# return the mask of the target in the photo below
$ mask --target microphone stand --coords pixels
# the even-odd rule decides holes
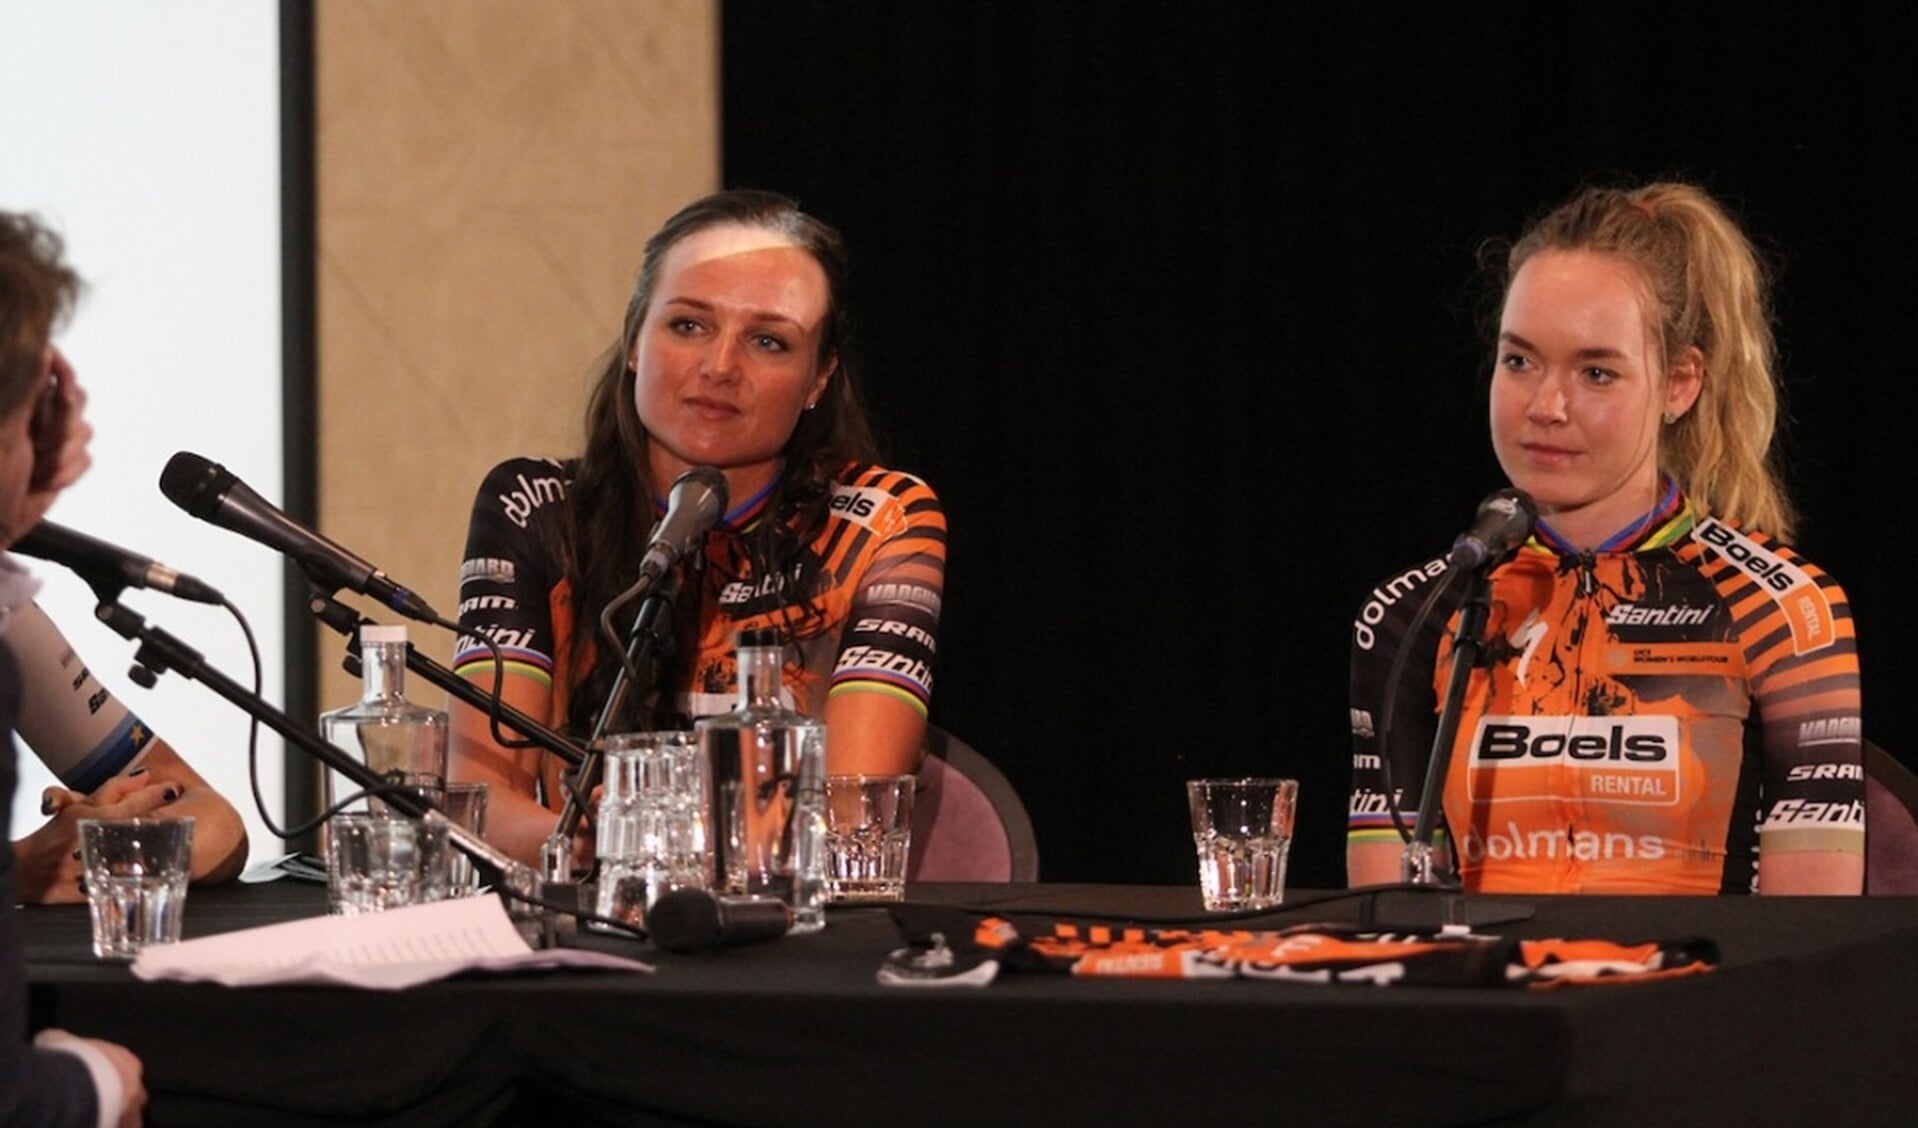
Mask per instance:
[[[134,680],[151,689],[158,675],[171,670],[200,683],[365,789],[381,791],[383,802],[408,816],[431,825],[445,825],[448,840],[471,859],[483,876],[506,896],[528,904],[536,904],[534,875],[528,868],[502,854],[483,839],[451,819],[428,798],[407,789],[384,790],[386,781],[371,768],[324,740],[205,662],[203,655],[160,628],[148,626],[143,618],[117,602],[117,594],[96,586],[100,598],[95,617],[126,639],[138,643]]]
[[[406,667],[480,712],[497,716],[500,721],[576,769],[586,761],[587,753],[561,734],[430,659],[409,643],[405,660]],[[529,885],[536,889],[540,912],[538,942],[540,947],[556,947],[572,930],[573,915],[558,905],[578,906],[578,892],[569,872],[561,879],[521,866]],[[358,628],[369,621],[335,598],[335,590],[309,576],[312,584],[307,608],[322,622],[347,638],[348,655],[343,664],[348,671],[358,673],[362,655]]]
[[[1454,868],[1442,873],[1433,846],[1445,778],[1449,771],[1464,698],[1472,669],[1479,665],[1490,604],[1489,565],[1467,572],[1467,591],[1458,615],[1444,702],[1441,707],[1414,828],[1401,860],[1401,878],[1409,897],[1391,898],[1392,889],[1382,890],[1365,904],[1363,923],[1424,929],[1502,923],[1531,918],[1531,906],[1468,906]],[[1437,894],[1441,902],[1435,921],[1428,895]]]
[[[484,713],[497,713],[501,721],[573,767],[581,764],[587,754],[564,736],[505,702],[496,702],[490,693],[431,659],[409,644],[405,665],[425,680]],[[347,638],[349,672],[360,657],[359,626],[372,622],[333,598],[333,593],[316,586],[309,597],[308,609],[322,622]]]
[[[1464,694],[1483,647],[1483,629],[1489,614],[1489,579],[1486,570],[1474,568],[1468,575],[1466,595],[1458,616],[1445,699],[1441,707],[1413,834],[1401,861],[1401,876],[1406,883],[1418,885],[1456,884],[1451,875],[1438,873],[1433,846],[1443,786],[1452,756]]]
[[[633,686],[628,672],[641,668],[641,663],[655,653],[662,656],[671,654],[673,642],[670,630],[680,574],[676,569],[660,581],[647,581],[646,594],[629,629],[625,658],[615,675],[614,683],[597,717],[588,744],[567,791],[566,800],[543,858],[548,882],[571,879],[571,839],[585,813],[586,798],[598,781],[602,768],[601,740],[614,717],[618,716]]]

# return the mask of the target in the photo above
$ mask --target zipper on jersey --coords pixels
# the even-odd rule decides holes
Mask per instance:
[[[1586,663],[1594,624],[1595,596],[1598,589],[1595,554],[1588,549],[1576,555],[1576,579],[1577,661],[1572,673],[1574,701],[1583,701],[1586,690]],[[1585,812],[1568,766],[1566,778],[1562,779],[1558,803],[1567,838],[1563,863],[1560,868],[1561,880],[1569,879],[1584,868],[1576,850],[1577,826]],[[1572,878],[1570,887],[1576,888],[1583,882]]]

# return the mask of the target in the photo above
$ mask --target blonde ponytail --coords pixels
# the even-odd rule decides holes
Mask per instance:
[[[1768,276],[1755,249],[1726,210],[1703,190],[1686,183],[1658,182],[1631,189],[1591,188],[1583,191],[1533,224],[1507,255],[1507,284],[1525,261],[1541,250],[1586,250],[1617,256],[1635,267],[1645,282],[1647,314],[1656,324],[1667,366],[1685,349],[1696,347],[1705,359],[1699,399],[1687,413],[1666,428],[1660,443],[1660,464],[1702,510],[1789,540],[1796,518],[1774,462],[1773,442],[1781,412],[1767,299]]]

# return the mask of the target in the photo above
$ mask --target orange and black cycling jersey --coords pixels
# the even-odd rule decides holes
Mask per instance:
[[[1858,665],[1849,605],[1838,584],[1787,546],[1696,511],[1669,481],[1657,512],[1598,550],[1582,554],[1557,541],[1544,525],[1514,557],[1493,571],[1481,659],[1470,673],[1442,794],[1444,829],[1465,888],[1491,892],[1717,893],[1754,891],[1759,850],[1863,852],[1864,816]],[[1354,773],[1347,830],[1351,843],[1399,841],[1392,805],[1409,829],[1416,820],[1466,583],[1450,582],[1413,639],[1406,636],[1428,594],[1446,573],[1442,558],[1397,575],[1374,589],[1355,623],[1352,674]],[[1382,735],[1393,656],[1410,647]]]
[[[777,627],[787,644],[783,685],[795,709],[820,717],[828,696],[857,692],[884,693],[924,713],[929,701],[945,560],[945,520],[936,494],[918,477],[872,465],[849,465],[832,484],[826,519],[790,575],[758,576],[742,541],[767,514],[770,488],[735,505],[708,537],[699,579],[697,635],[681,682],[668,688],[676,713],[687,720],[727,712],[736,702],[735,635],[746,628]],[[561,529],[574,463],[520,457],[495,466],[476,493],[462,570],[456,672],[489,687],[493,676],[492,653],[478,637],[483,632],[501,647],[508,677],[533,677],[550,693],[546,723],[563,724],[574,681],[570,658],[574,622],[571,585],[564,570]]]

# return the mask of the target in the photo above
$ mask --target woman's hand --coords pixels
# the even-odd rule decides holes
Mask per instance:
[[[80,885],[84,874],[80,855],[79,821],[86,818],[131,818],[156,814],[179,798],[184,788],[178,781],[151,777],[142,769],[109,780],[89,796],[54,785],[43,793],[42,810],[52,818],[28,836],[13,843],[18,871],[18,898],[24,903],[77,903],[85,898]]]

